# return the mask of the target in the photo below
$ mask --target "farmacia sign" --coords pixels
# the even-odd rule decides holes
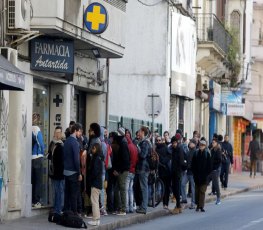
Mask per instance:
[[[61,73],[72,74],[74,73],[74,50],[73,41],[61,41],[53,40],[45,38],[36,38],[31,43],[31,69],[34,70],[53,72],[57,72]]]

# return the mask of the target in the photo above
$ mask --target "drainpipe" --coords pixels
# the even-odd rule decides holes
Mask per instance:
[[[106,111],[105,122],[105,126],[108,130],[109,126],[109,71],[110,61],[108,57],[106,60],[106,66],[107,70],[106,68],[107,80],[107,85],[106,100]]]

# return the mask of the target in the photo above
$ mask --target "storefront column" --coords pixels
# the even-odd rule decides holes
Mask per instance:
[[[8,207],[8,128],[9,102],[9,91],[0,91],[0,222],[1,222],[5,219],[6,219]]]
[[[51,84],[50,97],[50,140],[52,140],[53,135],[55,127],[58,126],[62,126],[63,132],[67,128],[71,119],[70,116],[73,104],[71,103],[74,99],[74,90],[72,90],[73,85],[65,84],[53,84],[52,86]]]
[[[10,92],[9,103],[9,125],[8,140],[9,138],[8,147],[8,175],[9,179],[8,200],[8,219],[18,218],[18,217],[31,215],[31,199],[32,195],[31,176],[31,155],[32,129],[31,131],[32,123],[31,119],[32,109],[32,97],[33,93],[32,80],[26,83],[26,88],[24,92]]]

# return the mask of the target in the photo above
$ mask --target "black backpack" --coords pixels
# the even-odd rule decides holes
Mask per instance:
[[[59,214],[54,212],[50,212],[48,217],[48,221],[50,222],[57,223],[59,224],[61,221],[62,215]]]
[[[61,219],[61,221],[57,224],[59,224],[66,227],[77,228],[83,228],[87,229],[87,225],[86,224],[83,220],[82,218],[70,211],[65,211],[62,216]]]

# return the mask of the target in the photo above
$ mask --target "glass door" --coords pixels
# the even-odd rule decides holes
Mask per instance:
[[[50,112],[49,99],[50,94],[49,93],[49,86],[38,83],[34,83],[33,94],[33,113],[37,113],[40,117],[38,125],[42,133],[44,141],[45,147],[45,153],[47,153],[49,142],[49,127],[50,121],[49,117]],[[48,160],[44,156],[43,166],[42,187],[42,191],[41,202],[44,206],[45,205],[49,204],[49,190],[48,169]]]

